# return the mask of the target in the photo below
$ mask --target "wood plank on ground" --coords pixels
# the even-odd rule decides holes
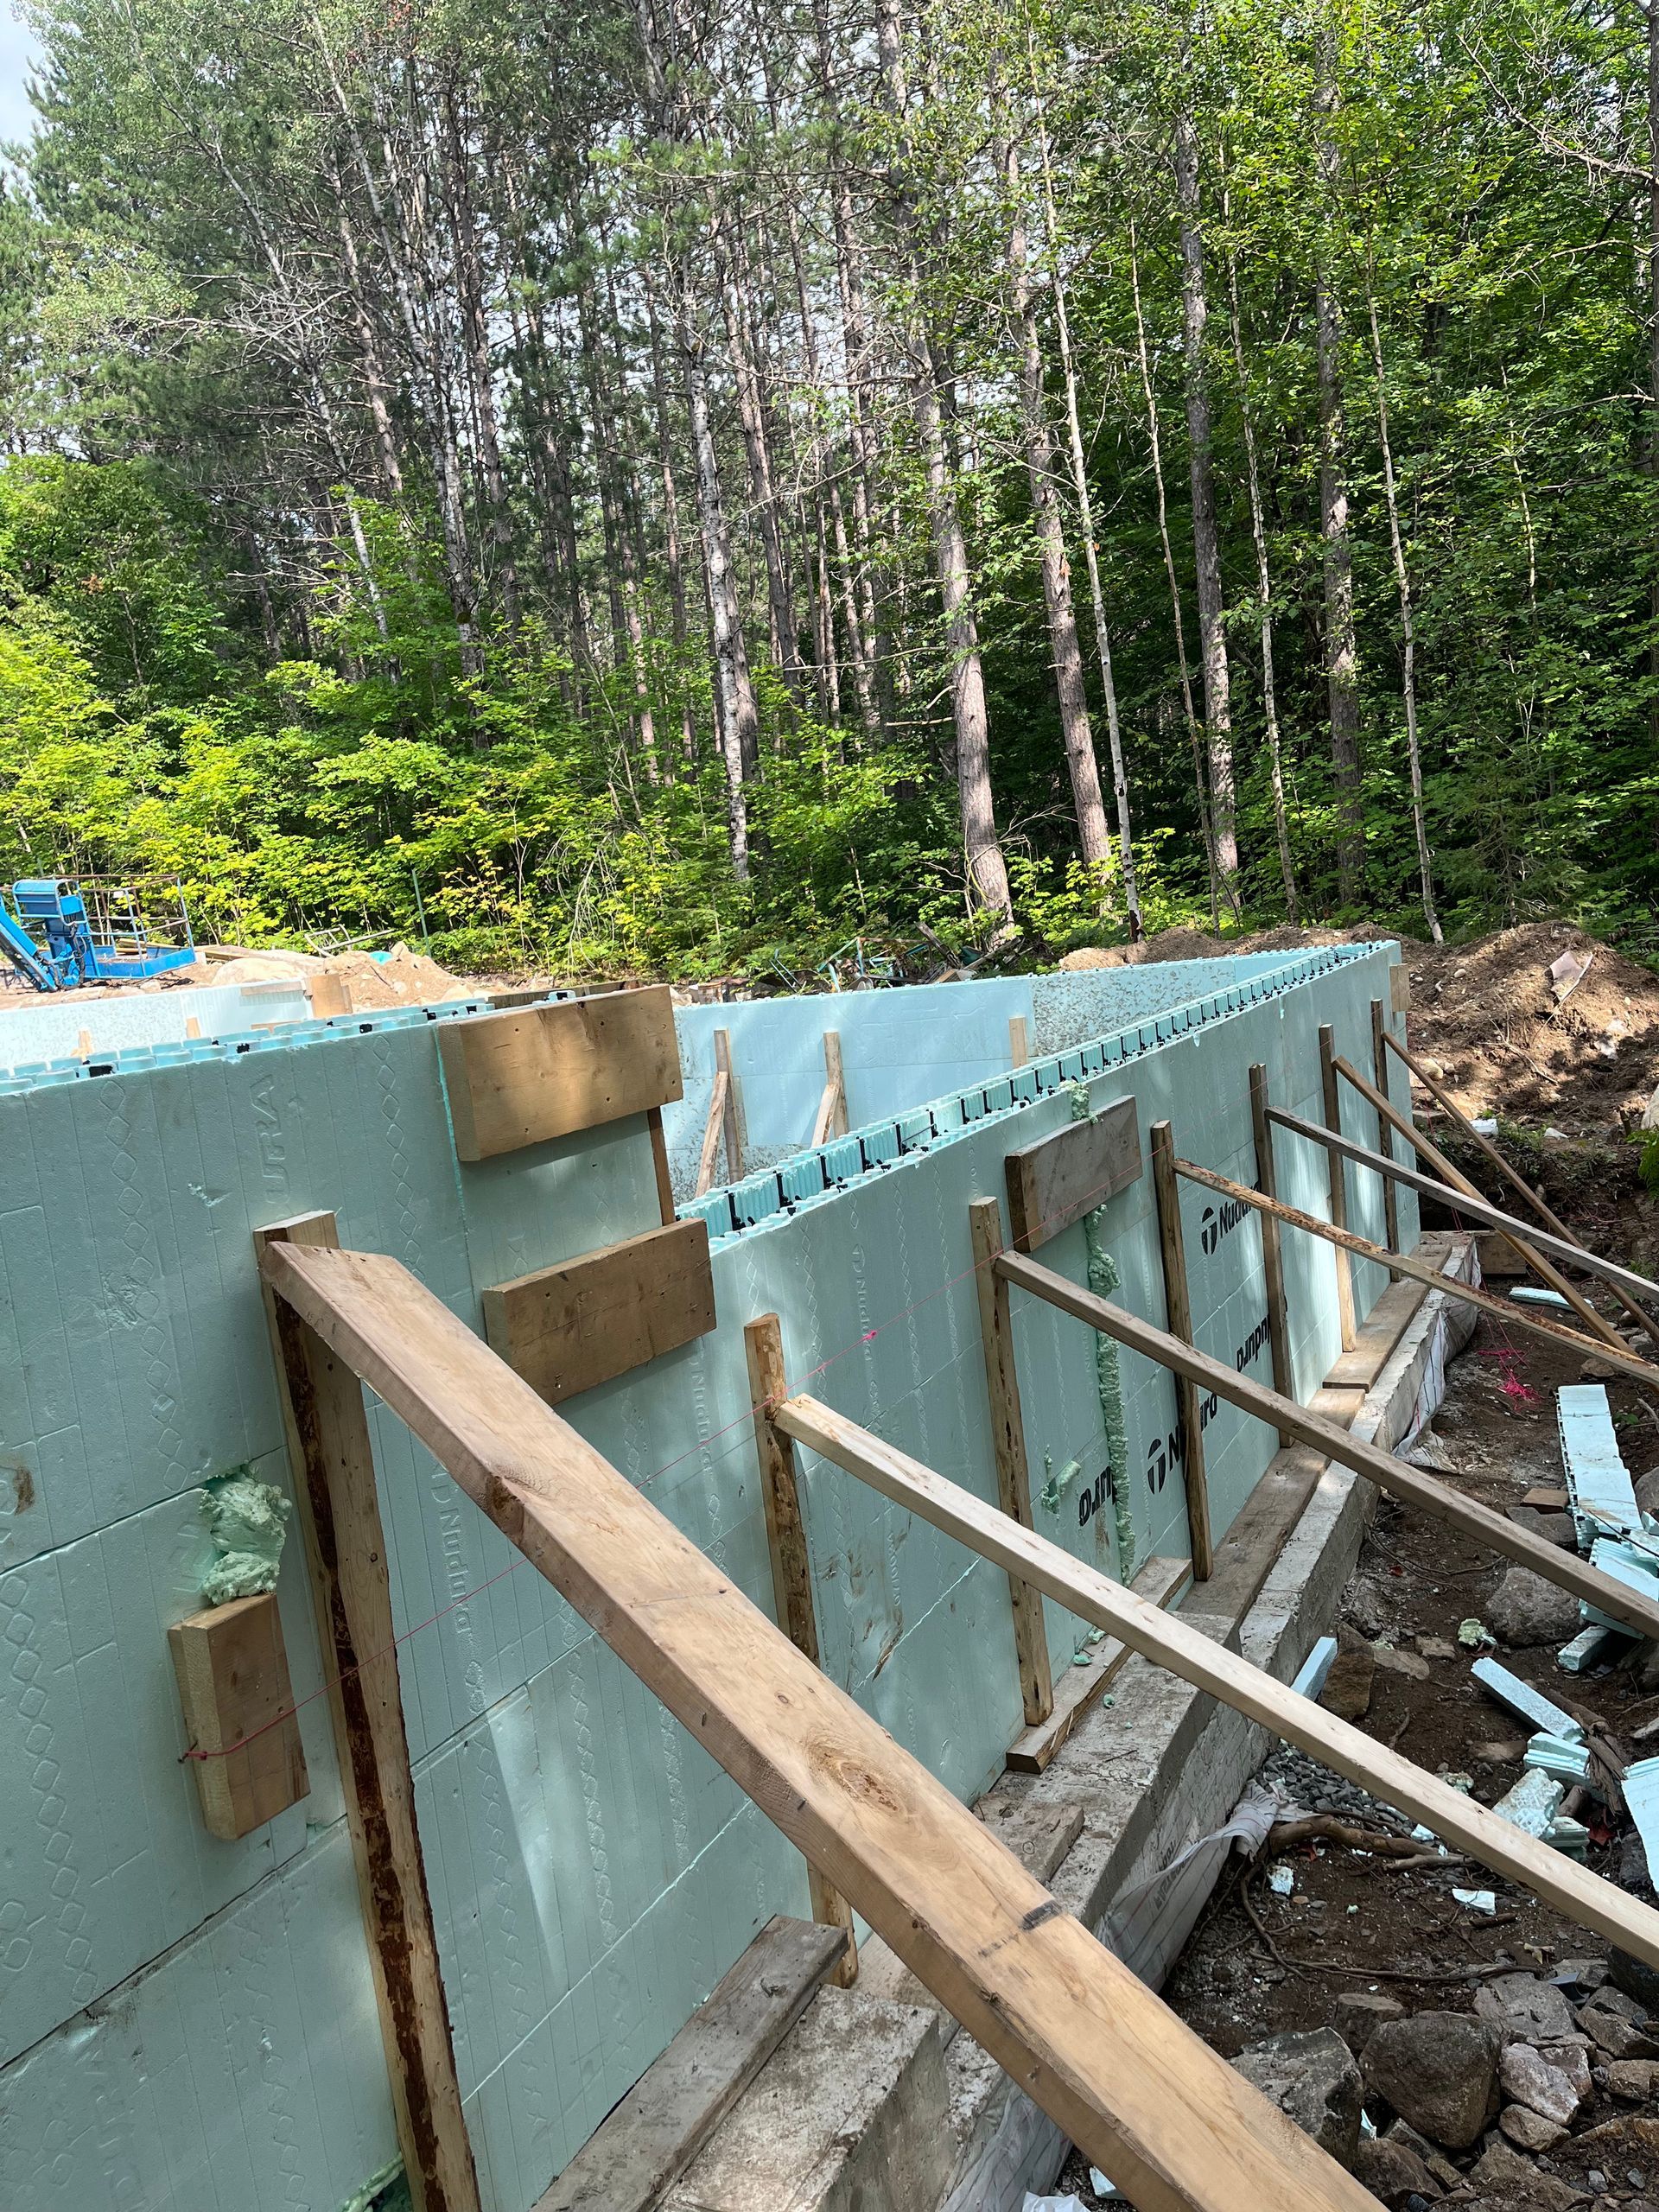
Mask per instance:
[[[1412,1814],[1434,1832],[1583,1926],[1659,1967],[1659,1912],[1547,1846],[1218,1643],[1190,1622],[1147,1605],[1111,1579],[815,1400],[797,1395],[778,1410],[777,1423],[803,1444],[1011,1573],[1020,1573],[1069,1610],[1118,1636],[1145,1656],[1231,1707],[1385,1802]]]
[[[778,1916],[767,1923],[715,1989],[532,2208],[532,2212],[652,2212],[802,2014],[848,1946],[844,1930]]]
[[[274,1592],[237,1599],[199,1611],[169,1626],[168,1638],[191,1748],[207,1755],[192,1761],[206,1826],[211,1834],[227,1840],[246,1834],[309,1793],[308,1774],[292,1694],[278,1603]]]
[[[1281,2212],[1377,2212],[1376,2202],[1136,1980],[933,1776],[805,1658],[710,1560],[393,1259],[276,1244],[263,1257],[271,1289],[403,1418],[477,1504],[575,1606],[791,1840],[822,1868],[976,2040],[1143,2212],[1227,2212],[1260,2202]]]
[[[551,1404],[631,1370],[715,1329],[716,1319],[707,1224],[690,1217],[486,1289],[482,1300],[486,1337],[493,1348]]]
[[[683,1096],[679,1058],[668,986],[652,986],[466,1018],[439,1025],[437,1034],[458,1157],[474,1162],[639,1113]]]
[[[1018,1250],[1033,1251],[1139,1178],[1142,1171],[1135,1099],[1128,1096],[1108,1103],[1088,1121],[1075,1122],[1006,1156],[1006,1173],[1013,1241]]]
[[[1067,1669],[1054,1685],[1052,1710],[1046,1720],[1022,1731],[1007,1750],[1006,1764],[1013,1772],[1043,1773],[1076,1727],[1114,1681],[1130,1655],[1128,1645],[1109,1637]],[[1173,1605],[1192,1580],[1191,1560],[1155,1556],[1146,1560],[1129,1586],[1148,1602],[1165,1608]]]

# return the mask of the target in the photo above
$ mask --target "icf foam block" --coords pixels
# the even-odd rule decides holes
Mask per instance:
[[[341,1803],[325,1707],[320,1700],[317,1649],[297,1541],[287,1555],[278,1590],[312,1788],[308,1797],[233,1844],[209,1837],[202,1824],[165,1634],[170,1624],[199,1608],[201,1575],[213,1557],[202,1513],[207,1494],[192,1491],[0,1574],[0,1648],[6,1692],[0,1704],[0,2063],[15,2056],[77,2010],[95,2000],[305,1847],[308,1829],[339,1819]],[[261,1478],[286,1484],[284,1465],[260,1465]]]
[[[0,2074],[0,2201],[10,2212],[63,2212],[68,2207],[144,2207],[147,2212],[331,2212],[397,2155],[375,2002],[359,1927],[351,1848],[341,1826],[143,1973],[69,2021]]]

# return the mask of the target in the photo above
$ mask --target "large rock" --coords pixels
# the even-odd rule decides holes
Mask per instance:
[[[1401,2212],[1413,2196],[1433,2202],[1443,2193],[1423,2159],[1404,2145],[1378,2139],[1360,2142],[1352,2170],[1360,2183],[1392,2212]]]
[[[1236,2068],[1325,2151],[1346,2168],[1352,2165],[1358,2144],[1363,2090],[1360,2071],[1345,2042],[1332,2029],[1281,2033],[1246,2049],[1233,2063]]]
[[[1503,2043],[1518,2042],[1535,2045],[1568,2039],[1574,2034],[1572,2011],[1560,1988],[1533,1975],[1520,1972],[1497,1976],[1478,1987],[1473,1999],[1476,2015],[1496,2029]]]
[[[1483,1618],[1503,1643],[1514,1648],[1561,1643],[1576,1636],[1581,1625],[1578,1599],[1527,1568],[1515,1567],[1508,1572],[1484,1607]]]
[[[1583,2037],[1575,2036],[1570,2042],[1539,2044],[1539,2054],[1546,2063],[1563,2074],[1572,2083],[1581,2106],[1589,2101],[1592,2093],[1592,2076],[1587,2046]]]
[[[1508,1509],[1508,1518],[1516,1525],[1559,1548],[1570,1549],[1576,1548],[1576,1529],[1571,1516],[1567,1512],[1544,1511],[1517,1504]]]
[[[1599,1991],[1592,2002],[1580,2008],[1576,2016],[1578,2025],[1608,2058],[1616,2059],[1659,2057],[1659,2045],[1621,2009],[1615,2009],[1609,1998],[1621,1998],[1624,1993]]]
[[[1567,2076],[1546,2063],[1529,2044],[1516,2043],[1507,2045],[1502,2052],[1498,2069],[1500,2084],[1507,2095],[1557,2126],[1564,2129],[1576,2115],[1580,2101],[1576,2088]]]
[[[1451,2149],[1466,2149],[1477,2140],[1484,2125],[1491,2103],[1500,2046],[1499,2034],[1485,2022],[1469,2016],[1442,2012],[1428,2012],[1379,2026],[1366,2048],[1363,2063],[1364,2082],[1410,2125],[1433,2141]]]

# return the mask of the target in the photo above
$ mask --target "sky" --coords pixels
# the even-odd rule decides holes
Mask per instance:
[[[26,79],[38,48],[30,29],[13,15],[10,0],[0,0],[0,141],[10,141],[29,136],[34,128],[34,112],[27,99]]]

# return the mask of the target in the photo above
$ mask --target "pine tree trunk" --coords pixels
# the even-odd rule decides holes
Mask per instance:
[[[519,587],[512,543],[512,515],[499,439],[477,214],[471,188],[469,162],[454,84],[447,79],[440,95],[448,187],[447,197],[455,251],[455,276],[459,291],[473,413],[476,426],[493,566],[504,623],[510,632],[517,630],[520,619]]]
[[[1027,466],[1062,728],[1083,860],[1095,868],[1109,858],[1109,837],[1090,718],[1059,502],[1054,479],[1055,458],[1048,424],[1042,353],[1028,266],[1018,149],[1010,135],[1001,155],[1010,218],[1007,252],[1011,302],[1014,320]]]
[[[1192,753],[1200,834],[1205,857],[1212,924],[1219,925],[1218,877],[1199,730],[1195,710],[1180,590],[1168,524],[1167,499],[1162,454],[1160,419],[1151,365],[1139,276],[1138,244],[1134,223],[1129,226],[1130,265],[1140,371],[1146,407],[1150,458],[1153,467],[1160,537],[1171,601],[1183,707]]]
[[[998,834],[990,778],[988,711],[969,582],[968,554],[941,411],[938,372],[921,309],[924,295],[917,211],[907,177],[907,143],[890,181],[891,202],[912,304],[904,337],[906,365],[925,471],[938,582],[950,654],[956,767],[969,899],[1001,925],[1012,922],[1012,903],[1006,862]],[[891,111],[902,135],[906,131],[907,98],[896,0],[880,0],[878,21],[880,66]]]
[[[1373,280],[1368,289],[1368,306],[1385,495],[1402,624],[1403,700],[1407,727],[1411,809],[1419,864],[1422,910],[1433,943],[1444,942],[1433,895],[1432,855],[1427,834],[1416,701],[1414,627],[1408,566],[1402,533],[1388,410],[1384,363]]]
[[[1228,266],[1230,326],[1246,455],[1247,485],[1257,573],[1264,722],[1268,745],[1275,837],[1287,921],[1294,925],[1299,921],[1299,898],[1289,836],[1281,731],[1278,718],[1274,659],[1272,586],[1256,442],[1250,408],[1243,349],[1236,260],[1230,251]]]
[[[1341,316],[1332,277],[1330,233],[1335,224],[1340,182],[1340,158],[1332,127],[1338,104],[1336,36],[1328,8],[1320,25],[1316,106],[1319,118],[1318,167],[1323,190],[1320,219],[1324,230],[1316,281],[1315,312],[1319,403],[1320,507],[1325,597],[1325,648],[1333,776],[1337,799],[1338,895],[1344,906],[1354,906],[1361,897],[1363,872],[1363,825],[1358,728],[1358,665],[1346,467]]]
[[[1038,129],[1058,337],[1065,397],[1069,455],[1090,585],[1096,647],[1106,713],[1126,915],[1130,942],[1139,942],[1144,932],[1136,877],[1128,780],[1096,547],[1076,372],[1072,353],[1066,288],[1060,268],[1058,223],[1046,130],[1039,115]]]
[[[1176,122],[1174,168],[1179,207],[1184,323],[1184,353],[1192,523],[1205,715],[1207,765],[1216,866],[1224,893],[1235,916],[1240,915],[1236,813],[1230,684],[1211,451],[1211,425],[1205,338],[1208,314],[1203,233],[1200,225],[1198,143],[1192,117],[1184,112]]]

